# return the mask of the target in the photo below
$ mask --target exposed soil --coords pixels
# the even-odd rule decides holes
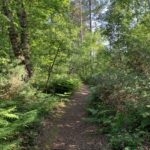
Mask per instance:
[[[98,134],[97,135],[96,127],[84,121],[84,118],[86,118],[86,109],[88,102],[89,91],[87,86],[83,86],[80,90],[80,91],[76,92],[71,99],[71,101],[67,107],[62,109],[58,109],[57,111],[57,115],[53,118],[47,119],[43,124],[43,129],[42,129],[38,139],[38,143],[36,149],[41,150],[109,150],[105,137]]]

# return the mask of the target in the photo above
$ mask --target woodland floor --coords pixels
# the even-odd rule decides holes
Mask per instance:
[[[102,135],[97,134],[96,127],[93,125],[84,121],[84,118],[86,118],[86,110],[88,102],[89,92],[88,86],[84,86],[72,96],[71,101],[68,106],[57,110],[57,114],[54,118],[50,118],[44,121],[43,124],[43,128],[40,133],[37,142],[38,143],[36,149],[39,150],[109,150],[109,148],[106,142],[106,138]]]

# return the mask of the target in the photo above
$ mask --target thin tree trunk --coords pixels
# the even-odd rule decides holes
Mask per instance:
[[[52,63],[53,64],[49,66],[48,71],[48,76],[46,82],[45,87],[46,93],[48,88],[48,83],[50,79],[51,75],[52,72],[57,58],[60,50],[60,47],[59,47],[56,52],[54,59]]]
[[[83,42],[83,11],[82,4],[82,0],[80,0],[80,31],[81,43]]]
[[[92,35],[92,2],[93,1],[89,0],[89,17],[90,31]],[[93,53],[93,49],[90,50],[90,55],[91,67],[90,66],[91,70],[92,74],[93,72],[93,65],[92,67],[94,60],[94,58],[92,54]],[[91,40],[91,42],[92,42],[92,41]]]
[[[91,33],[92,31],[92,4],[91,0],[89,0],[89,16],[90,28]]]

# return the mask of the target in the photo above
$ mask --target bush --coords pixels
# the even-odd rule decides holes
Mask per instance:
[[[139,76],[131,72],[129,73],[120,70],[116,71],[112,70],[110,72],[106,72],[105,74],[97,76],[93,81],[93,88],[91,88],[92,92],[92,98],[91,103],[88,110],[90,116],[91,116],[88,120],[96,123],[101,125],[101,132],[106,133],[108,136],[113,149],[135,149],[135,150],[142,146],[144,143],[150,140],[149,134],[150,130],[149,131],[150,123],[150,100],[149,102],[150,96],[150,79],[143,75]]]
[[[24,80],[24,74],[25,74],[23,66],[19,65],[17,61],[13,63],[6,61],[5,63],[0,65],[3,66],[0,75],[1,79],[0,84],[0,149],[9,150],[16,150],[23,149],[30,146],[34,145],[34,140],[33,136],[36,136],[37,128],[40,124],[41,120],[51,113],[56,106],[62,101],[66,101],[67,97],[66,95],[58,94],[55,93],[60,93],[71,92],[77,88],[78,88],[80,84],[80,80],[75,76],[70,77],[66,75],[60,76],[55,76],[50,83],[49,91],[56,94],[48,94],[42,92],[44,83],[37,80],[39,89],[36,84],[33,88],[33,81],[38,78],[33,77],[30,81],[26,82]]]
[[[24,113],[17,110],[18,106],[14,104],[16,103],[14,101],[13,103],[8,101],[8,102],[1,101],[0,106],[0,117],[1,115],[0,124],[0,148],[5,150],[9,149],[7,150],[19,149],[21,140],[21,138],[19,138],[19,133],[24,130],[27,126],[34,122],[37,117],[37,112],[36,110],[32,110],[25,112]]]
[[[48,93],[61,93],[59,94],[69,93],[73,91],[78,88],[79,88],[79,87],[81,84],[81,82],[79,78],[75,76],[62,75],[58,75],[56,76],[50,81],[48,89],[47,88]]]
[[[28,84],[21,88],[23,89],[19,91],[19,93],[14,96],[11,100],[7,100],[1,99],[0,104],[0,149],[16,150],[21,148],[19,147],[24,145],[21,144],[24,143],[24,137],[25,139],[27,135],[32,137],[33,135],[29,135],[30,131],[31,130],[32,130],[31,134],[34,132],[36,124],[40,125],[41,120],[52,112],[52,111],[64,98],[57,96],[46,94],[39,91],[38,91]],[[26,139],[27,145],[25,145],[25,147],[28,145],[33,144],[34,139],[29,138]]]

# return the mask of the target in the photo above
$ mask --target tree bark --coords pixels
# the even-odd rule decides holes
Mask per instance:
[[[20,46],[24,57],[23,64],[24,64],[27,71],[27,72],[29,79],[32,75],[32,66],[30,60],[30,52],[29,41],[28,26],[27,17],[27,13],[24,6],[23,2],[21,1],[20,7],[20,11],[18,12],[18,16],[21,28],[20,39]]]
[[[9,0],[3,0],[2,2],[3,6],[3,10],[4,14],[9,20],[9,24],[10,24],[8,29],[9,33],[9,36],[13,51],[16,58],[18,59],[21,54],[20,47],[20,40],[19,35],[17,31],[14,23],[13,16],[11,10],[10,11],[8,4],[9,6]]]
[[[60,51],[60,47],[58,47],[58,48],[55,55],[54,59],[52,63],[53,64],[49,66],[48,71],[48,75],[45,87],[46,93],[48,89],[48,83],[50,79],[51,75],[52,72],[56,61],[59,53]]]
[[[18,6],[20,6],[18,10],[18,16],[21,29],[21,33],[20,34],[18,30],[17,32],[17,29],[15,25],[13,16],[12,12],[9,8],[9,4],[10,0],[2,0],[3,8],[4,15],[8,18],[9,22],[9,26],[8,30],[9,34],[9,38],[12,46],[12,49],[16,58],[20,60],[21,60],[21,65],[22,63],[25,67],[27,74],[27,75],[29,79],[32,75],[32,67],[30,61],[30,53],[29,55],[30,50],[29,46],[29,42],[28,38],[29,38],[27,27],[27,14],[24,7],[23,2],[24,1],[18,1]]]

